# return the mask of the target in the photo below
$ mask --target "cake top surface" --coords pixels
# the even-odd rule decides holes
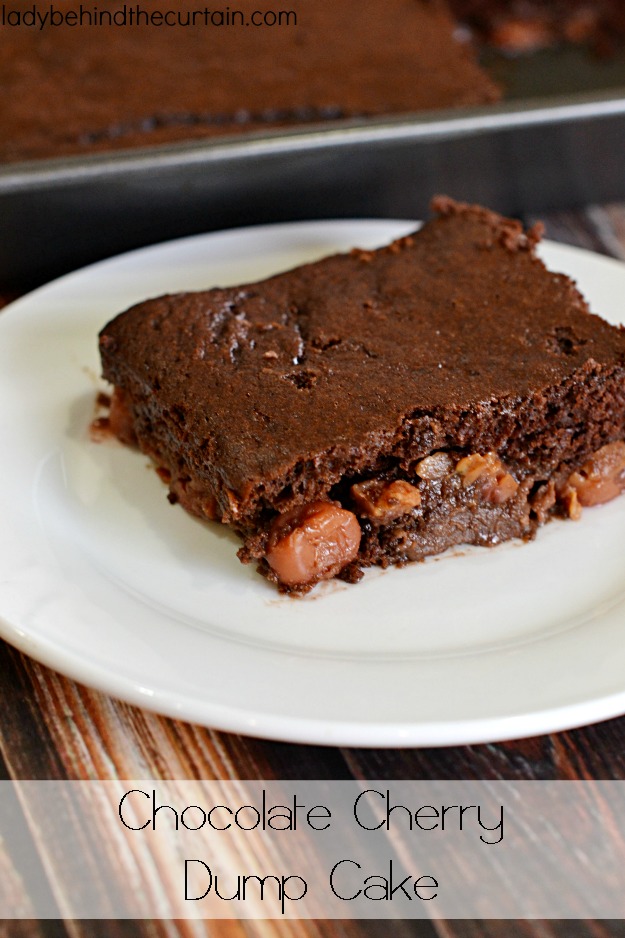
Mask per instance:
[[[439,0],[372,0],[364,6],[360,0],[319,0],[306,4],[294,3],[288,10],[250,0],[216,11],[197,0],[178,0],[166,14],[181,26],[137,24],[128,20],[136,5],[114,0],[95,7],[105,24],[87,24],[95,9],[76,0],[64,0],[63,10],[84,18],[83,26],[4,29],[0,73],[3,94],[0,103],[0,159],[11,160],[209,136],[347,117],[400,113],[489,102],[500,96],[494,84],[479,67],[470,48],[454,39],[454,23],[445,4]],[[268,26],[241,25],[263,12],[268,12]],[[270,19],[281,14],[282,24]]]
[[[541,389],[558,384],[591,361],[607,366],[625,362],[625,332],[593,316],[569,277],[547,271],[534,250],[540,233],[483,209],[440,198],[434,202],[436,217],[413,235],[374,252],[358,250],[310,264],[253,285],[161,297],[137,305],[108,324],[100,335],[105,376],[115,384],[151,392],[159,408],[184,425],[186,443],[215,465],[233,491],[242,491],[255,480],[277,477],[293,462],[335,453],[338,460],[361,447],[379,446],[407,420],[424,413],[441,417],[496,400],[503,409]]]

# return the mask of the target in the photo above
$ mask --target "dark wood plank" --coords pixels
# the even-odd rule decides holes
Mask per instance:
[[[0,935],[3,938],[70,938],[65,924],[60,921],[47,920],[41,921],[30,919],[12,920],[0,920]]]
[[[0,665],[4,678],[0,685],[0,703],[6,715],[0,726],[0,753],[5,752],[13,778],[234,778],[238,779],[277,778],[348,778],[349,771],[339,749],[281,744],[215,732],[199,726],[162,717],[114,699],[76,683],[41,665],[0,641]]]
[[[10,752],[13,772],[17,778],[133,778],[284,778],[347,777],[348,772],[340,750],[285,745],[216,733],[206,729],[155,715],[112,699],[66,679],[4,644],[0,645],[0,666],[6,678],[0,686],[0,704],[9,717],[0,726],[1,745]],[[135,923],[129,932],[126,923],[68,923],[70,937],[130,935],[155,938],[167,935],[206,935],[230,938],[373,938],[388,933],[388,922],[327,922],[203,923]],[[428,922],[393,923],[393,934],[399,937],[434,938],[436,932]],[[37,826],[46,824],[45,816],[38,815]]]
[[[605,206],[590,206],[582,212],[565,211],[551,213],[540,220],[535,217],[526,219],[530,225],[537,221],[542,221],[545,225],[545,237],[560,242],[584,248],[602,254],[614,257],[621,260],[625,260],[625,204],[614,204]]]
[[[622,938],[625,934],[625,923],[607,920],[601,921],[549,920],[551,921],[538,920],[514,922],[493,920],[487,921],[458,920],[453,922],[439,923],[439,938],[512,938],[585,938]]]

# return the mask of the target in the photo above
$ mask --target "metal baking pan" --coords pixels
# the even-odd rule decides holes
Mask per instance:
[[[433,193],[444,192],[463,200],[479,201],[508,214],[533,213],[625,198],[625,52],[604,63],[579,50],[565,49],[514,60],[492,57],[488,67],[508,90],[505,102],[497,106],[340,123],[316,127],[91,156],[8,165],[0,169],[0,281],[4,287],[32,285],[92,261],[135,247],[195,232],[247,224],[320,217],[422,217]]]

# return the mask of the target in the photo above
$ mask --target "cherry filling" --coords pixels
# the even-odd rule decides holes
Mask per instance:
[[[583,508],[610,501],[625,491],[625,442],[619,441],[603,445],[573,472],[562,466],[547,478],[515,477],[495,452],[461,454],[438,450],[408,466],[409,479],[374,476],[343,487],[344,508],[339,501],[317,500],[276,516],[267,532],[239,552],[243,562],[263,557],[280,584],[288,590],[306,591],[318,581],[341,575],[355,581],[361,566],[418,560],[458,543],[494,544],[505,538],[533,536],[534,526],[543,524],[555,513],[577,520]],[[170,500],[205,519],[226,521],[210,483],[186,474],[146,447],[141,447],[156,461],[158,473],[170,488]],[[100,395],[97,404],[109,413],[92,422],[92,437],[98,441],[113,435],[128,445],[138,445],[133,412],[127,393],[117,386],[111,397]]]
[[[362,531],[355,515],[331,502],[314,502],[297,508],[278,517],[271,528],[265,557],[281,583],[287,586],[300,586],[322,579],[333,577],[357,557]]]
[[[134,419],[130,407],[126,393],[119,387],[115,387],[111,398],[109,416],[109,425],[111,431],[122,443],[133,446],[137,446],[137,440],[134,428]]]
[[[625,490],[625,442],[607,444],[593,454],[579,469],[556,482],[553,478],[532,488],[529,480],[520,485],[495,453],[473,453],[458,459],[445,452],[433,453],[416,464],[413,482],[372,478],[352,485],[349,494],[350,511],[333,502],[319,501],[295,508],[273,520],[264,557],[281,583],[288,588],[297,589],[334,576],[357,558],[361,544],[361,528],[357,516],[371,529],[396,528],[406,516],[422,517],[424,500],[432,497],[427,494],[433,486],[438,493],[435,498],[450,497],[450,525],[455,525],[454,503],[471,507],[480,519],[484,509],[504,511],[509,504],[529,523],[529,511],[541,525],[558,506],[571,518],[579,517],[583,506],[591,506],[611,500]],[[418,539],[421,535],[417,525],[406,536]],[[466,524],[465,509],[461,507],[461,522]],[[427,518],[419,523],[427,525]]]
[[[569,485],[577,490],[580,503],[585,506],[590,506],[608,501],[618,496],[625,487],[625,442],[616,442],[607,445],[598,450],[582,467],[579,471],[572,474],[569,479]]]

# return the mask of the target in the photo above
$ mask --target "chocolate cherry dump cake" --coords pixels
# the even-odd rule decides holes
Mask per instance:
[[[594,316],[569,277],[548,271],[535,252],[540,233],[490,211],[439,197],[433,203],[434,217],[418,231],[376,251],[354,250],[244,286],[165,296],[140,303],[110,322],[99,336],[104,376],[114,387],[110,419],[113,432],[151,457],[169,488],[169,498],[200,518],[229,525],[243,540],[239,555],[285,592],[306,592],[320,580],[336,576],[355,582],[370,565],[407,564],[461,544],[492,546],[513,538],[529,539],[553,516],[577,518],[583,507],[610,500],[625,487],[625,332]]]

